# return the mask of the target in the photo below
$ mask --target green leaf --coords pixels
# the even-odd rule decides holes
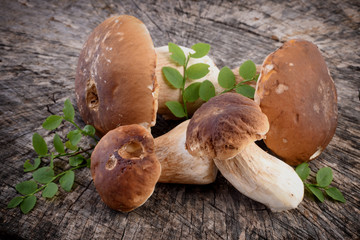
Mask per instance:
[[[73,185],[75,177],[75,175],[73,171],[68,171],[67,173],[60,178],[59,182],[61,186],[64,190],[69,192],[69,190],[70,192]]]
[[[169,42],[168,44],[169,52],[173,53],[172,54],[170,57],[177,63],[182,66],[184,66],[186,61],[186,58],[184,53],[182,49],[177,45],[173,43]]]
[[[320,200],[320,202],[323,202],[324,200],[324,196],[321,190],[314,186],[309,184],[306,184],[306,185],[311,192],[316,196],[316,198]]]
[[[49,130],[53,130],[57,128],[61,123],[63,119],[61,116],[56,115],[52,115],[50,116],[43,122],[42,127],[45,129]]]
[[[70,141],[73,146],[76,146],[80,141],[82,137],[82,135],[80,131],[78,130],[74,130],[70,131],[67,135],[67,137]]]
[[[208,64],[200,63],[196,63],[198,64],[194,64],[189,67],[188,68],[186,71],[187,77],[192,80],[199,79],[205,76],[209,73],[209,66]]]
[[[69,163],[71,167],[72,166],[74,167],[80,165],[85,159],[82,155],[78,154],[78,155],[70,157],[69,159]]]
[[[167,101],[165,104],[174,115],[179,118],[185,117],[186,115],[183,107],[179,102],[175,101]]]
[[[25,182],[18,183],[15,187],[15,188],[19,193],[23,195],[27,195],[33,193],[37,188],[37,183],[34,181],[23,181]]]
[[[32,195],[27,197],[21,202],[20,208],[23,213],[26,214],[31,211],[34,207],[36,203],[37,198],[35,197],[37,196]]]
[[[52,168],[48,167],[44,167],[40,168],[33,173],[33,179],[38,182],[41,183],[46,184],[52,181],[54,176],[54,172]]]
[[[326,167],[319,169],[319,170],[316,175],[316,177],[317,185],[321,187],[325,187],[329,186],[333,179],[333,176],[331,168],[327,167]]]
[[[328,196],[337,201],[339,201],[343,203],[347,202],[346,201],[344,197],[340,191],[335,187],[331,187],[331,188],[325,190]]]
[[[87,158],[89,159],[86,159],[87,167],[90,168],[91,168],[91,158]]]
[[[46,143],[42,137],[38,133],[34,133],[32,137],[32,141],[33,147],[37,154],[40,155],[46,155],[48,151],[48,149]]]
[[[191,57],[194,58],[200,58],[206,56],[210,50],[210,45],[205,43],[198,43],[196,44],[191,47],[191,48],[196,51],[195,52],[194,54],[190,54]]]
[[[20,204],[23,200],[23,197],[16,196],[18,197],[15,197],[11,200],[10,201],[7,206],[7,208],[14,208]]]
[[[308,163],[303,163],[299,165],[298,165],[295,170],[296,172],[299,176],[302,181],[306,180],[308,177],[310,173],[310,169]]]
[[[218,77],[218,81],[219,85],[223,88],[228,89],[234,86],[235,82],[235,76],[231,69],[227,67],[223,67],[220,71]]]
[[[95,128],[91,125],[86,125],[83,129],[84,134],[90,136],[94,136],[96,132]]]
[[[196,101],[199,97],[199,89],[201,84],[200,82],[196,82],[191,84],[184,90],[184,97],[188,102],[192,102]]]
[[[74,120],[75,113],[74,108],[70,100],[68,99],[66,99],[64,103],[63,114],[64,112],[64,119],[69,121],[71,122],[75,121]]]
[[[56,184],[52,182],[50,182],[45,188],[42,193],[42,197],[46,198],[50,198],[54,197],[57,192],[58,192],[58,188],[57,184]]]
[[[34,161],[34,165],[31,164],[29,159],[25,161],[24,166],[23,164],[24,168],[24,172],[29,172],[37,169],[39,166],[41,162],[40,158],[35,158]]]
[[[72,145],[70,141],[66,141],[65,143],[65,147],[68,149],[73,150],[71,151],[75,151],[79,148],[76,146]]]
[[[236,92],[246,97],[250,98],[254,98],[255,90],[254,88],[248,85],[240,85],[238,86],[237,86],[235,90],[236,90]]]
[[[182,88],[183,82],[183,77],[177,69],[170,67],[163,67],[162,70],[163,73],[168,82],[174,87],[178,89],[181,88]]]
[[[65,153],[64,146],[64,145],[59,135],[57,134],[55,134],[53,141],[54,146],[56,151],[59,153]]]
[[[199,95],[202,100],[207,101],[211,98],[215,96],[215,88],[213,84],[208,80],[206,80],[202,82],[199,89]]]
[[[250,60],[247,60],[240,66],[239,70],[239,74],[244,80],[248,80],[254,78],[256,74],[256,67],[255,63]]]

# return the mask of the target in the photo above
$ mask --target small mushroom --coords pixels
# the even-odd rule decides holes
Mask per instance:
[[[269,55],[264,61],[259,79],[257,84],[254,101],[260,105],[264,114],[268,117],[270,125],[270,129],[265,140],[266,146],[287,163],[294,166],[315,159],[326,147],[332,138],[335,132],[337,124],[337,98],[335,86],[324,60],[316,45],[310,42],[303,40],[290,40],[277,50]]]
[[[152,194],[161,172],[161,166],[155,155],[153,136],[143,127],[136,124],[121,126],[108,132],[99,142],[96,146],[91,157],[91,172],[94,184],[103,202],[111,208],[118,211],[127,212],[132,210],[142,205]]]
[[[235,188],[248,197],[264,204],[274,211],[281,211],[296,208],[303,198],[304,190],[303,183],[292,167],[280,160],[268,154],[255,144],[254,141],[262,139],[269,129],[269,124],[266,116],[261,111],[260,107],[253,101],[236,93],[227,93],[214,97],[200,107],[194,114],[188,126],[186,140],[186,147],[192,155],[200,157],[213,159],[220,172]]]
[[[191,155],[185,148],[186,132],[190,119],[183,122],[167,133],[159,137],[155,138],[155,149],[156,155],[162,167],[162,169],[159,182],[168,183],[193,184],[208,184],[215,181],[217,173],[217,169],[212,159],[195,156]]]
[[[186,131],[189,120],[182,123],[166,134],[155,139],[155,144],[152,136],[145,128],[140,125],[134,124],[119,127],[110,131],[104,135],[96,146],[91,157],[91,172],[95,187],[104,203],[114,210],[125,212],[131,211],[140,206],[152,195],[157,182],[191,184],[207,184],[215,181],[217,169],[213,161],[207,158],[195,157],[189,154],[185,148]]]

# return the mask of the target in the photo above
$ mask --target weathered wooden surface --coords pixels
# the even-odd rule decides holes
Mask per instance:
[[[0,238],[51,239],[215,239],[360,239],[360,189],[359,172],[360,146],[359,142],[360,130],[359,78],[360,70],[359,51],[360,5],[358,1],[223,1],[101,1],[9,1],[0,2],[0,148],[2,168],[0,172]],[[54,199],[48,201],[41,199],[31,213],[23,215],[18,208],[10,210],[6,209],[7,202],[16,195],[15,185],[19,182],[30,179],[32,174],[24,174],[22,165],[25,160],[35,156],[31,146],[32,133],[49,134],[39,126],[50,113],[60,113],[65,98],[69,98],[74,102],[74,80],[77,57],[88,34],[104,19],[115,14],[127,14],[136,16],[147,25],[156,46],[166,45],[170,41],[186,46],[202,41],[212,45],[211,55],[219,67],[238,67],[243,60],[251,59],[259,63],[287,39],[300,37],[312,41],[318,45],[324,56],[337,87],[339,112],[339,122],[335,136],[324,153],[309,165],[314,170],[329,165],[334,171],[334,185],[343,192],[347,201],[344,205],[329,201],[318,203],[307,196],[297,209],[281,213],[273,213],[263,206],[239,193],[219,174],[215,183],[205,186],[194,186],[170,184],[158,184],[153,196],[141,207],[130,213],[121,213],[110,210],[101,201],[92,183],[89,170],[83,168],[77,175],[74,190],[70,193],[59,192]],[[153,131],[158,135],[169,129],[168,123],[163,123]],[[66,168],[65,161],[57,160],[55,164],[57,169]],[[84,125],[77,112],[76,120],[80,125]],[[64,132],[70,129],[68,125],[63,128]]]

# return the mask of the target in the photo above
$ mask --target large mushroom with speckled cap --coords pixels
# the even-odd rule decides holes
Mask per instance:
[[[237,93],[227,93],[214,97],[200,107],[194,114],[187,128],[186,143],[186,147],[192,155],[204,158],[209,158],[213,159],[220,172],[235,188],[245,195],[255,200],[264,204],[274,211],[282,211],[296,208],[302,200],[304,192],[303,183],[292,167],[280,160],[270,155],[257,146],[254,141],[262,139],[269,129],[269,124],[266,115],[262,113],[260,107],[253,101]]]
[[[335,86],[325,62],[321,54],[316,45],[308,41],[302,40],[290,40],[277,50],[269,55],[264,61],[257,85],[254,99],[260,106],[264,114],[268,117],[270,125],[270,129],[266,136],[265,142],[268,148],[272,150],[275,154],[289,164],[294,166],[315,159],[326,147],[332,138],[335,132],[337,124],[337,96]]]
[[[161,172],[161,167],[160,163],[157,159],[155,152],[154,140],[151,134],[143,127],[137,124],[121,126],[110,131],[99,141],[91,155],[91,172],[95,187],[101,198],[106,205],[115,210],[126,212],[130,211],[142,205],[152,194]]]
[[[146,27],[141,21],[134,17],[126,15],[112,17],[107,19],[94,29],[88,38],[81,52],[79,57],[75,81],[75,85],[76,97],[80,114],[85,122],[94,126],[100,136],[121,125],[139,124],[149,129],[155,124],[156,120],[158,86],[155,75],[156,55],[153,43],[150,35]]]

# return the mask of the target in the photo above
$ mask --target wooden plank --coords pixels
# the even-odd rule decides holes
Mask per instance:
[[[247,239],[360,239],[359,207],[360,189],[359,173],[360,143],[359,75],[360,71],[359,52],[360,4],[356,1],[342,1],[334,0],[327,3],[320,1],[210,1],[93,1],[2,1],[0,9],[0,136],[0,149],[3,168],[0,172],[1,203],[0,218],[0,238],[45,239],[92,239]],[[89,33],[101,22],[108,17],[117,14],[128,14],[138,17],[147,25],[156,46],[166,45],[170,41],[186,46],[199,42],[210,43],[212,47],[210,54],[218,66],[238,67],[244,60],[250,59],[260,64],[267,55],[281,45],[283,41],[293,38],[304,38],[317,44],[324,56],[337,87],[339,112],[338,128],[333,139],[323,154],[309,165],[314,172],[325,165],[334,170],[334,185],[343,192],[347,202],[342,204],[331,201],[319,203],[307,196],[297,209],[280,213],[271,212],[261,204],[251,200],[238,192],[219,174],[215,183],[204,186],[195,186],[171,184],[158,184],[153,196],[141,207],[130,213],[120,213],[109,209],[101,201],[93,185],[89,170],[84,168],[78,172],[73,192],[67,193],[61,190],[53,200],[39,199],[36,208],[30,213],[24,216],[18,208],[10,210],[6,209],[7,202],[16,195],[15,184],[31,178],[31,173],[24,174],[22,170],[23,161],[36,157],[31,145],[31,137],[34,132],[42,133],[48,143],[52,141],[48,131],[41,129],[41,122],[51,113],[59,113],[66,98],[70,98],[74,102],[74,78],[78,55]],[[158,119],[158,125],[152,130],[155,137],[166,132],[178,123]],[[66,160],[56,160],[55,165],[57,170],[66,168]],[[60,130],[63,137],[72,127],[67,125]],[[85,125],[76,111],[76,122]]]

